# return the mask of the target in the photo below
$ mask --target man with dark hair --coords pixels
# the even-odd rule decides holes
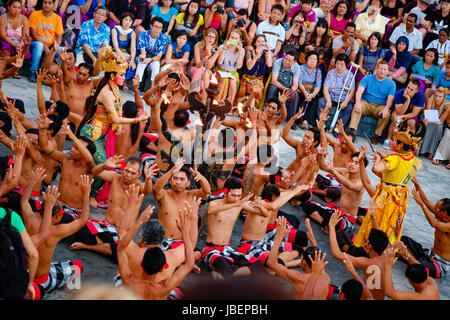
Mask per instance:
[[[158,219],[163,223],[165,230],[165,237],[161,249],[166,250],[175,248],[183,243],[182,233],[177,226],[176,221],[180,218],[180,214],[185,205],[189,205],[193,208],[192,219],[189,238],[192,243],[192,247],[196,246],[198,235],[198,207],[201,199],[206,198],[209,194],[211,189],[207,180],[195,169],[186,167],[183,158],[179,158],[176,162],[174,166],[155,182],[153,189],[153,195],[158,204]],[[188,189],[191,183],[191,174],[196,183],[200,184],[200,189]],[[170,189],[164,188],[169,181]],[[200,259],[200,254],[196,254],[196,260]]]
[[[290,185],[294,185],[295,183],[302,184],[308,183],[314,175],[318,172],[319,168],[317,161],[317,154],[318,156],[317,148],[320,142],[320,131],[314,127],[309,128],[301,140],[297,140],[290,135],[289,131],[293,123],[303,115],[301,108],[298,113],[291,118],[284,127],[281,133],[281,136],[288,145],[295,149],[296,153],[296,157],[295,158],[286,169],[289,174],[291,174],[290,181]]]
[[[178,219],[174,222],[181,234],[183,244],[172,250],[162,251],[160,241],[165,229],[151,220],[147,222],[153,211],[154,207],[150,206],[142,212],[137,221],[132,220],[130,216],[135,217],[140,206],[140,201],[137,205],[131,201],[132,210],[137,212],[133,214],[125,213],[119,226],[119,242],[117,250],[120,278],[116,274],[115,286],[119,286],[121,282],[145,299],[158,300],[166,299],[170,292],[178,286],[191,270],[195,264],[193,249],[193,242],[191,238],[191,227],[197,228],[192,207],[187,204],[180,210]],[[142,241],[138,244],[133,242],[133,238],[139,228],[143,223]],[[149,236],[148,231],[155,235]]]
[[[111,34],[111,30],[104,22],[106,21],[108,14],[108,9],[101,5],[95,8],[92,19],[84,22],[81,26],[76,45],[75,44],[76,62],[77,66],[83,62],[86,62],[95,65],[98,57],[98,49],[105,44],[109,44]]]
[[[66,51],[60,54],[62,62],[61,67],[63,77],[65,98],[65,102],[69,105],[70,111],[75,114],[80,116],[81,119],[84,116],[86,100],[90,95],[101,79],[101,77],[96,79],[89,79],[90,77],[99,73],[99,61],[94,66],[85,62],[78,63],[78,68],[73,74],[70,69],[72,54]],[[72,118],[71,122],[75,122]]]
[[[224,183],[224,198],[216,200],[210,202],[207,209],[208,219],[208,233],[202,255],[203,260],[207,266],[211,269],[214,278],[226,278],[232,275],[242,275],[251,273],[257,271],[257,265],[262,267],[261,263],[251,263],[245,258],[243,254],[236,251],[229,245],[235,223],[241,211],[244,210],[249,213],[259,215],[266,211],[261,204],[261,198],[254,201],[248,201],[252,197],[252,193],[248,193],[246,197],[242,197],[242,190],[243,186],[241,181],[235,177],[231,177]]]
[[[289,119],[296,113],[299,100],[299,95],[297,91],[298,85],[298,80],[300,73],[300,67],[297,62],[298,55],[295,50],[291,50],[286,53],[285,58],[280,58],[275,61],[273,66],[271,82],[267,88],[266,99],[268,101],[273,98],[277,98],[278,93],[286,91],[289,92],[288,96],[289,96],[286,119]]]
[[[39,65],[43,54],[49,55],[52,49],[57,52],[61,44],[63,32],[64,32],[61,18],[57,14],[53,12],[54,4],[54,0],[44,0],[42,3],[42,10],[34,11],[29,18],[29,23],[30,33],[32,40],[30,47],[30,51],[32,55],[29,80],[32,82],[36,82],[36,76],[35,72],[39,69]]]
[[[338,140],[333,138],[325,133],[325,128],[324,124],[328,117],[329,108],[324,108],[320,114],[317,124],[320,131],[321,146],[324,147],[330,144],[333,149],[333,162],[335,167],[342,168],[346,166],[350,159],[352,154],[353,154],[357,151],[354,144],[356,137],[355,133],[352,131],[345,131],[342,119],[338,120],[337,127],[339,133]],[[334,177],[330,174],[324,176],[318,173],[314,186],[314,193],[324,197],[327,202],[339,199],[341,196],[341,183]],[[320,165],[319,161],[319,168],[323,169]]]
[[[384,255],[384,267],[385,271],[384,284],[386,296],[393,300],[440,300],[439,288],[437,285],[436,281],[429,276],[425,267],[417,261],[411,261],[412,263],[406,268],[405,275],[410,285],[414,288],[414,292],[408,292],[396,290],[393,284],[392,277],[392,268],[398,258],[396,258],[394,248],[389,248]]]
[[[426,267],[429,275],[434,278],[444,278],[450,269],[450,199],[446,198],[438,200],[434,205],[428,199],[416,179],[413,177],[413,182],[416,188],[411,191],[412,196],[420,207],[431,226],[435,229],[434,242],[433,248],[429,251],[423,248],[421,244],[407,236],[402,236],[399,245],[402,260],[409,264],[416,260]]]
[[[315,245],[315,243],[308,247],[303,251],[303,256],[300,263],[300,267],[303,271],[303,273],[294,269],[288,269],[285,265],[282,260],[278,258],[278,249],[282,243],[283,239],[287,236],[290,231],[290,226],[286,224],[286,219],[280,216],[277,220],[277,227],[276,236],[267,259],[267,266],[271,268],[278,276],[292,284],[294,291],[294,299],[303,299],[308,282],[312,274],[312,262],[316,260],[316,256],[322,262],[326,255],[322,256],[319,249]],[[330,287],[330,278],[323,269],[314,280],[315,284],[314,293],[314,299],[321,300],[325,300],[327,299]]]
[[[168,42],[168,37],[163,34],[162,31],[164,23],[163,19],[159,17],[154,17],[151,21],[150,29],[140,33],[137,42],[137,50],[139,53],[136,57],[136,74],[142,82],[145,69],[149,66],[151,74],[150,79],[153,85],[156,76],[160,71],[160,62],[166,50]]]
[[[228,25],[228,36],[232,30],[237,29],[241,31],[244,42],[244,47],[251,46],[256,33],[257,28],[257,24],[249,19],[248,9],[239,9],[235,18],[231,20]],[[253,8],[249,8],[250,11]]]
[[[43,128],[39,130],[39,146],[41,151],[57,162],[61,163],[61,173],[59,181],[59,188],[60,194],[59,201],[64,212],[62,216],[62,223],[68,223],[79,218],[83,202],[83,196],[79,177],[83,175],[87,175],[92,179],[92,170],[95,166],[93,156],[96,151],[96,147],[92,141],[85,137],[77,138],[67,125],[62,127],[62,132],[67,134],[68,138],[72,140],[73,144],[68,154],[58,150],[50,145],[48,141],[48,136],[47,129]]]
[[[336,209],[340,213],[341,220],[336,229],[346,232],[352,232],[357,219],[358,210],[364,191],[364,187],[361,181],[359,163],[359,152],[352,154],[346,167],[342,168],[335,168],[331,158],[328,164],[325,164],[323,151],[326,152],[326,148],[319,153],[319,164],[322,169],[334,175],[342,184],[342,195],[340,201],[339,207],[333,203],[328,204],[324,206],[314,201],[309,201],[302,204],[302,208],[306,214],[321,225],[324,232],[328,235],[328,223],[331,216]]]
[[[356,26],[353,22],[348,22],[345,27],[343,34],[334,38],[332,43],[333,57],[334,58],[341,53],[345,53],[349,58],[349,62],[355,62],[356,56],[359,51],[359,45],[358,41],[355,41],[354,37]],[[335,62],[333,58],[331,64],[334,66]],[[333,68],[330,67],[329,70]]]
[[[383,231],[379,230],[376,218],[374,214],[371,214],[372,228],[369,235],[368,253],[369,257],[355,257],[351,255],[343,253],[340,249],[336,237],[336,233],[335,229],[340,219],[340,213],[336,210],[332,215],[328,223],[329,229],[330,246],[333,257],[342,261],[348,258],[354,266],[364,270],[364,280],[367,284],[368,279],[371,279],[371,285],[369,288],[375,300],[384,300],[384,257],[383,252],[389,247],[389,240],[387,236]]]
[[[131,186],[139,189],[139,194],[144,195],[140,199],[140,204],[142,204],[143,198],[151,192],[152,188],[152,177],[155,173],[156,164],[150,165],[143,169],[145,180],[144,184],[138,180],[141,174],[141,159],[137,157],[131,157],[126,160],[126,165],[120,174],[114,171],[122,160],[122,156],[115,156],[110,158],[105,162],[96,166],[92,171],[93,175],[109,183],[109,204],[103,221],[96,219],[90,219],[86,226],[76,234],[76,241],[69,247],[72,250],[86,249],[112,256],[113,260],[117,261],[117,229],[124,214],[129,208],[127,193]]]
[[[256,35],[264,35],[267,43],[271,52],[273,52],[274,56],[279,53],[283,44],[285,40],[285,30],[281,23],[283,21],[284,13],[284,9],[282,5],[278,4],[274,4],[271,9],[271,12],[269,18],[259,23],[256,31]]]
[[[36,245],[39,253],[39,263],[34,280],[35,296],[35,300],[39,300],[47,293],[55,289],[60,288],[81,274],[83,268],[81,260],[60,262],[52,262],[57,244],[64,238],[71,236],[80,229],[87,223],[90,214],[89,199],[89,194],[92,182],[92,178],[87,175],[83,175],[79,177],[82,202],[82,207],[79,219],[74,220],[71,222],[62,224],[63,213],[60,209],[52,210],[51,223],[49,232],[45,238],[40,241],[40,245]],[[41,218],[40,229],[46,221]],[[54,185],[50,190],[55,190]],[[55,201],[57,196],[53,196]],[[54,209],[53,204],[50,208]]]
[[[341,109],[340,116],[339,118],[342,119],[345,129],[347,127],[352,113],[353,107],[352,101],[355,93],[355,81],[351,72],[347,67],[349,59],[345,53],[340,53],[336,56],[335,61],[336,67],[327,73],[323,87],[323,97],[318,100],[317,119],[319,119],[321,111],[326,107],[328,108],[337,107],[338,103]]]
[[[280,257],[284,263],[292,267],[297,266],[299,261],[294,259],[303,252],[307,245],[308,240],[304,232],[296,230],[289,237],[283,236],[283,243],[274,244],[275,235],[277,231],[277,226],[275,223],[279,209],[293,197],[301,194],[307,190],[308,185],[298,185],[294,188],[280,194],[279,188],[273,185],[266,185],[261,193],[261,202],[263,210],[257,213],[253,212],[248,212],[242,232],[239,246],[237,250],[245,255],[247,260],[251,262],[259,260],[268,268],[267,259],[272,246],[277,246],[277,250],[281,251]]]
[[[390,148],[390,144],[395,125],[406,121],[406,126],[409,127],[412,132],[414,132],[418,129],[419,117],[425,105],[425,96],[424,92],[420,91],[420,85],[419,81],[415,79],[411,79],[408,83],[406,88],[396,91],[394,98],[394,104],[395,108],[391,114],[391,121],[387,138],[384,143],[384,148]]]
[[[395,45],[397,41],[401,36],[405,36],[409,40],[409,44],[407,49],[412,55],[416,55],[418,58],[419,53],[422,48],[422,40],[423,36],[421,31],[414,27],[419,24],[417,15],[413,13],[409,13],[406,18],[406,23],[400,25],[394,29],[389,39],[390,45],[391,47]],[[413,58],[411,65],[414,65],[418,60]]]

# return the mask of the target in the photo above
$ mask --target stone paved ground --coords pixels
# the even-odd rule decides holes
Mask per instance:
[[[112,284],[114,276],[118,269],[116,265],[108,258],[92,252],[84,251],[71,252],[68,248],[73,241],[70,237],[58,244],[54,257],[54,261],[64,261],[70,259],[76,260],[81,258],[84,268],[81,278],[81,285],[88,283],[103,283]],[[442,165],[436,166],[423,157],[423,168],[417,173],[417,178],[432,203],[444,197],[449,197],[448,188],[450,184],[450,172]],[[403,234],[410,236],[420,241],[425,248],[431,248],[434,240],[434,230],[428,223],[419,206],[410,198],[404,224]],[[3,81],[2,87],[6,96],[23,100],[26,107],[26,117],[33,119],[38,116],[36,101],[36,85],[29,82],[25,79],[15,79],[11,78]],[[340,286],[350,278],[343,264],[332,257],[330,251],[328,237],[322,233],[318,225],[312,222],[312,227],[320,248],[327,253],[328,265],[326,269],[332,280],[333,284]],[[394,286],[400,290],[413,290],[404,276],[406,265],[398,261],[393,269]],[[295,158],[295,152],[282,140],[279,145],[279,157],[281,166],[285,167]],[[72,292],[66,287],[49,294],[44,298],[52,300],[67,299]],[[288,204],[281,208],[286,212],[296,215],[301,221],[301,229],[305,230],[304,225],[305,213],[300,209],[296,209]],[[448,280],[437,280],[440,290],[441,299],[450,299],[450,288]],[[238,244],[244,221],[238,218],[231,241],[232,246]],[[105,210],[101,209],[91,209],[91,217],[103,218]],[[199,236],[198,247],[202,247],[206,237],[206,224]],[[182,286],[186,285],[198,279],[199,275],[191,274],[183,281]],[[290,130],[293,136],[300,139],[304,134],[305,130]],[[145,199],[144,206],[157,204],[151,195]],[[368,169],[373,186],[377,184],[380,180]],[[367,207],[368,203],[368,196],[366,192],[360,205]],[[367,141],[359,137],[356,142],[358,147],[362,144],[366,145]],[[0,155],[5,155],[9,151],[1,144],[0,149]],[[49,88],[44,87],[46,100],[50,97]],[[130,93],[124,93],[125,100],[131,99]],[[201,215],[206,208],[202,208]]]

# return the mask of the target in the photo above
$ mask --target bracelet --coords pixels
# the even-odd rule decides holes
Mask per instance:
[[[410,255],[407,256],[403,258],[407,261],[408,261],[408,260],[410,256]]]

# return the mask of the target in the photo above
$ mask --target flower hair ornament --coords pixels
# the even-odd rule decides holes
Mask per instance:
[[[113,51],[112,47],[108,45],[107,45],[102,48],[102,51],[99,57],[102,68],[105,72],[111,72],[118,73],[127,71],[128,65],[127,61],[123,60],[120,55],[119,55]]]

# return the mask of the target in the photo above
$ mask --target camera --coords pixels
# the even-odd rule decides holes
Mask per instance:
[[[225,11],[223,7],[222,6],[218,6],[217,5],[216,10],[219,14],[223,14]]]
[[[246,22],[245,19],[237,19],[236,25],[238,26],[236,27],[240,27],[240,28],[245,26]]]

